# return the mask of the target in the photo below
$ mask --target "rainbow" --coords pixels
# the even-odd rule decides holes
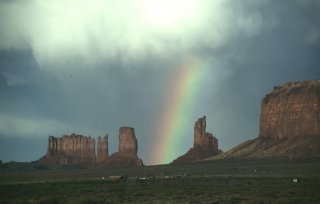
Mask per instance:
[[[181,146],[182,141],[187,140],[184,138],[193,134],[189,132],[194,128],[188,126],[188,121],[197,119],[193,116],[197,100],[202,100],[198,98],[202,85],[202,81],[206,76],[209,65],[202,61],[201,61],[192,57],[188,57],[179,65],[170,85],[167,96],[165,98],[163,110],[160,116],[160,121],[156,128],[156,134],[155,143],[152,147],[151,160],[153,164],[160,164],[169,163],[179,155],[179,146]]]

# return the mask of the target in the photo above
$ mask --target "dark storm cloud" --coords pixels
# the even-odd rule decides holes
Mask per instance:
[[[161,69],[168,66],[167,62],[162,62],[156,59],[147,59],[129,67],[120,63],[116,60],[96,65],[93,72],[78,67],[57,76],[51,75],[33,63],[32,55],[15,51],[9,51],[13,53],[2,52],[4,58],[1,62],[1,73],[3,77],[1,101],[1,133],[3,142],[7,142],[6,136],[23,138],[27,136],[39,140],[41,139],[45,141],[47,136],[52,134],[58,136],[75,132],[95,136],[109,134],[111,152],[116,151],[118,140],[118,127],[125,126],[141,127],[136,129],[137,135],[143,136],[144,143],[151,143],[152,137],[151,133],[157,118],[151,113],[160,111],[158,107],[162,100],[166,87],[165,83],[170,77],[170,68]],[[28,55],[25,60],[15,61],[23,54]],[[141,145],[140,150],[146,152],[149,147]],[[141,69],[146,66],[151,69]],[[10,58],[9,54],[17,57]],[[23,67],[29,63],[33,65]],[[9,69],[8,64],[12,64]],[[19,80],[12,79],[19,78]]]
[[[259,35],[253,36],[243,42],[242,38],[236,38],[222,50],[215,54],[225,59],[225,66],[233,70],[229,76],[219,85],[222,87],[216,94],[212,95],[213,103],[211,107],[219,107],[219,109],[212,108],[208,110],[212,115],[214,119],[212,121],[214,128],[218,134],[222,136],[219,141],[221,145],[229,148],[249,138],[253,138],[258,135],[260,103],[265,94],[271,91],[273,87],[289,81],[315,79],[320,79],[320,71],[319,67],[320,61],[320,45],[319,30],[314,33],[320,23],[320,16],[319,12],[320,6],[319,2],[313,1],[309,1],[309,3],[297,2],[289,7],[284,1],[271,3],[259,10],[263,17],[265,26],[262,26]],[[309,39],[313,34],[313,40]]]
[[[25,161],[30,162],[28,161],[33,161],[39,158],[40,155],[44,155],[46,153],[47,147],[47,140],[35,140],[34,138],[14,137],[4,137],[0,134],[0,154],[4,160],[2,160],[3,162],[14,161]],[[10,154],[10,156],[3,157],[5,156],[2,155],[7,155]]]
[[[3,111],[5,112],[7,111],[12,113],[12,108],[20,114],[26,112],[26,115],[29,116],[28,107],[35,106],[41,106],[53,98],[57,98],[57,91],[52,90],[57,87],[57,82],[53,78],[42,71],[38,67],[36,62],[33,57],[30,50],[12,50],[0,50],[0,71],[2,82],[2,94],[1,99]],[[50,111],[48,107],[42,109]],[[53,114],[52,108],[50,113]],[[45,116],[49,113],[44,113]]]
[[[207,114],[207,129],[215,134],[219,140],[220,148],[226,150],[239,143],[258,136],[260,104],[261,98],[275,86],[288,81],[320,78],[319,64],[320,48],[320,1],[249,1],[226,1],[222,4],[212,3],[219,9],[211,8],[217,13],[213,12],[206,22],[201,18],[194,20],[203,24],[200,28],[193,24],[202,34],[195,37],[196,32],[176,30],[174,37],[170,37],[170,29],[163,31],[161,35],[150,34],[149,28],[142,26],[134,38],[130,38],[130,33],[122,34],[118,37],[128,40],[121,45],[106,39],[110,46],[105,41],[98,43],[100,38],[97,31],[107,30],[94,27],[92,32],[84,32],[84,36],[76,36],[79,41],[72,41],[68,38],[62,38],[67,51],[59,52],[60,48],[53,39],[42,35],[42,21],[37,20],[27,28],[11,25],[19,25],[24,22],[18,14],[10,24],[0,20],[8,32],[0,31],[0,90],[0,140],[1,150],[0,155],[2,160],[35,160],[44,154],[47,135],[59,136],[73,132],[95,136],[109,134],[111,152],[116,151],[118,140],[118,128],[122,126],[131,126],[135,128],[139,143],[139,153],[147,164],[152,162],[149,156],[151,144],[154,144],[154,130],[157,125],[167,93],[171,90],[170,82],[174,77],[174,67],[185,54],[194,55],[201,60],[208,61],[212,68],[205,80],[203,90],[194,111],[197,117]],[[185,152],[192,145],[193,123],[197,118],[190,118],[190,135],[186,135],[180,150]],[[33,150],[31,154],[19,159],[14,149],[22,149],[21,141]],[[10,32],[23,30],[35,40],[31,42],[20,33],[17,41]],[[102,58],[105,49],[124,50]],[[85,29],[80,20],[70,29]],[[139,37],[145,37],[145,42],[153,42],[145,46],[144,41],[139,41],[139,46],[134,44]],[[40,11],[28,4],[25,12]],[[207,7],[204,14],[208,15],[211,7]],[[21,11],[21,7],[12,7],[17,11]],[[59,60],[59,55],[64,55],[63,60]],[[220,14],[222,21],[216,21]],[[6,12],[2,11],[0,15],[5,16]],[[81,56],[88,53],[88,58]],[[90,33],[91,37],[87,37],[86,33]],[[39,16],[46,17],[42,12]],[[47,49],[50,44],[53,48]],[[133,28],[129,25],[126,29]]]

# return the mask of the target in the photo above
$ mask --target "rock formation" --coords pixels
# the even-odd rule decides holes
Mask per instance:
[[[119,151],[115,153],[110,156],[107,162],[107,166],[142,166],[143,164],[142,160],[138,158],[137,153],[138,147],[137,140],[135,134],[134,128],[128,127],[121,127],[119,130]]]
[[[199,160],[216,155],[222,152],[222,151],[218,149],[218,141],[211,133],[207,133],[206,130],[206,116],[203,116],[203,118],[199,118],[195,123],[194,128],[194,143],[193,148],[189,149],[189,151],[172,162],[174,164],[180,164],[193,162]]]
[[[203,118],[199,118],[195,123],[194,128],[194,148],[200,148],[206,150],[217,150],[218,148],[218,141],[211,133],[207,133],[206,130],[206,116],[203,116]]]
[[[282,139],[283,138],[292,138],[302,136],[315,136],[320,134],[320,99],[320,80],[315,80],[313,81],[309,81],[289,83],[284,84],[283,86],[275,87],[271,93],[267,95],[262,99],[260,121],[260,130],[259,137],[264,138]]]
[[[132,155],[136,155],[138,149],[137,140],[135,136],[135,133],[134,128],[126,127],[121,127],[119,130],[119,152],[122,153]]]
[[[311,80],[313,81],[291,82],[274,88],[272,92],[268,94],[262,99],[260,121],[260,129],[259,136],[255,139],[247,141],[235,147],[223,154],[210,158],[213,160],[231,158],[249,158],[284,157],[288,158],[305,157],[320,157],[320,80]]]
[[[143,164],[142,160],[138,158],[137,153],[138,148],[137,141],[135,134],[134,128],[126,127],[122,127],[119,131],[119,152],[114,153],[109,158],[108,153],[108,134],[104,138],[98,137],[97,150],[97,157],[95,151],[95,139],[88,137],[74,134],[70,135],[65,135],[61,138],[57,138],[49,135],[48,142],[48,149],[47,154],[37,161],[44,164],[55,165],[75,165],[103,167],[114,166],[142,166]]]
[[[101,138],[100,136],[98,137],[97,150],[97,159],[96,161],[99,165],[99,163],[103,163],[107,161],[108,157],[108,135],[104,136],[106,137]]]
[[[93,138],[80,135],[73,134],[71,135],[65,135],[61,138],[57,138],[49,135],[48,142],[48,150],[46,155],[40,159],[40,162],[44,163],[62,165],[67,165],[72,164],[70,165],[81,164],[94,164],[96,159],[95,152],[95,139]]]

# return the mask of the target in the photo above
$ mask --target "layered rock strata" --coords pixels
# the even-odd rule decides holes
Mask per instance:
[[[291,82],[274,88],[272,92],[267,95],[262,99],[260,121],[260,130],[259,137],[264,138],[282,139],[283,138],[292,138],[302,136],[314,136],[319,135],[320,131],[320,84],[320,80],[313,80],[315,81]]]
[[[189,151],[172,162],[173,164],[177,164],[190,163],[199,160],[207,158],[218,154],[222,152],[222,151],[218,149],[218,139],[214,137],[211,133],[206,132],[206,116],[203,116],[203,118],[199,118],[195,123],[194,128],[194,143],[193,148],[189,149]]]

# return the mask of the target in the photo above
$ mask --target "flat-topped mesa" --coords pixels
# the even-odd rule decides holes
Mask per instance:
[[[111,155],[108,160],[106,164],[108,166],[143,166],[143,162],[142,161],[138,156],[137,154],[138,146],[137,140],[135,134],[134,128],[128,127],[121,127],[119,130],[119,151]]]
[[[194,144],[192,148],[185,154],[181,156],[172,162],[174,164],[181,164],[194,162],[203,159],[216,155],[222,152],[222,151],[218,149],[218,140],[210,133],[206,132],[206,116],[202,116],[204,117],[198,119],[195,123],[194,128]]]
[[[97,159],[96,161],[99,165],[99,163],[103,163],[106,162],[109,156],[108,155],[108,135],[104,136],[106,137],[101,138],[100,136],[98,137],[97,150]]]
[[[216,160],[236,158],[246,159],[279,158],[288,158],[292,159],[299,158],[320,158],[320,80],[308,80],[310,81],[290,82],[276,87],[262,99],[260,119],[260,132],[257,138],[243,142],[230,150],[220,155],[211,158],[208,160]]]
[[[261,106],[260,125],[260,129],[259,138],[270,138],[274,139],[293,138],[303,136],[320,136],[320,80],[313,80],[311,81],[293,82],[287,83],[281,86],[274,87],[273,91],[265,96],[262,100]]]
[[[53,136],[49,136],[48,141],[48,149],[47,153],[44,157],[40,159],[40,162],[62,165],[73,164],[91,164],[95,163],[96,156],[95,155],[95,138],[88,137],[81,135],[77,135],[73,133],[72,135],[65,135],[61,138],[57,138]]]

